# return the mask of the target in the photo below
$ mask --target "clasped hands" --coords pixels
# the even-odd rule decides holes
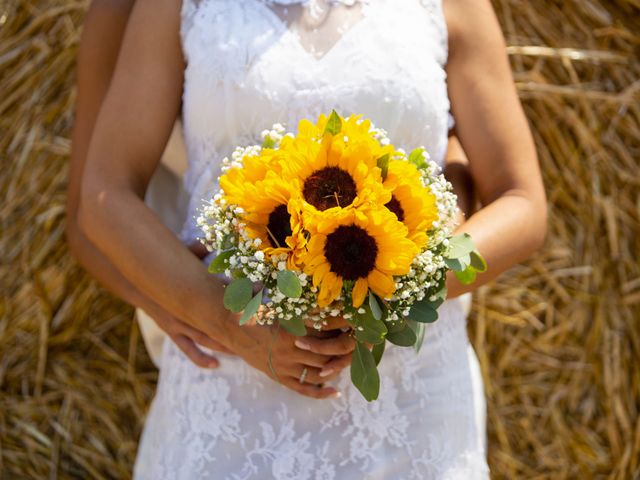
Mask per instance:
[[[351,354],[355,347],[355,341],[349,331],[344,331],[349,325],[341,316],[329,317],[321,330],[317,330],[308,322],[308,335],[304,337],[293,336],[276,325],[270,326],[253,324],[240,326],[238,322],[240,316],[230,313],[226,321],[226,341],[224,345],[203,332],[180,320],[158,307],[156,311],[148,312],[182,352],[196,365],[202,368],[218,368],[219,360],[213,355],[204,351],[199,347],[205,347],[211,351],[240,356],[250,365],[284,386],[304,396],[318,399],[339,397],[340,393],[335,388],[324,386],[325,383],[336,378],[351,362]],[[203,258],[206,252],[200,243],[194,243],[188,247],[198,258]]]

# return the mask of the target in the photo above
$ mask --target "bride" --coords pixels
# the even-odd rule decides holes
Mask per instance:
[[[236,317],[221,307],[222,285],[193,254],[189,253],[141,200],[180,110],[183,118],[190,165],[184,181],[190,195],[189,218],[180,235],[186,244],[199,235],[192,218],[219,174],[219,162],[234,145],[257,141],[261,130],[275,121],[295,126],[299,118],[313,118],[334,108],[343,114],[361,113],[389,132],[391,139],[408,148],[423,145],[442,165],[447,145],[448,112],[451,108],[483,207],[459,229],[470,233],[491,267],[473,286],[486,282],[538,249],[545,235],[546,205],[533,142],[513,85],[501,33],[488,0],[267,1],[263,0],[138,0],[133,10],[111,86],[95,126],[84,174],[78,218],[83,232],[142,295],[228,351],[217,370],[198,369],[174,342],[164,342],[158,391],[147,420],[136,464],[135,478],[291,478],[487,478],[488,474],[473,405],[475,386],[470,371],[464,313],[459,295],[471,290],[448,277],[449,300],[442,305],[440,319],[429,329],[421,353],[390,347],[380,367],[383,387],[378,401],[368,405],[341,371],[354,344],[347,333],[328,339],[306,337],[301,340],[261,326],[238,326]],[[271,380],[270,356],[278,381]]]

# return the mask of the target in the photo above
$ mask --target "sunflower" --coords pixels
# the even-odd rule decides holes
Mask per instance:
[[[220,185],[225,195],[225,200],[230,204],[239,204],[243,198],[254,196],[256,183],[263,180],[269,172],[276,173],[280,171],[280,158],[281,156],[277,150],[269,149],[262,149],[258,155],[247,155],[242,158],[242,167],[234,167],[229,169],[225,174],[220,177]]]
[[[438,213],[435,196],[431,192],[428,187],[423,186],[420,174],[416,166],[406,161],[392,160],[389,164],[388,173],[383,185],[393,194],[391,198],[385,205],[408,229],[408,237],[420,248],[426,246],[428,239],[427,232],[438,218]]]
[[[389,299],[395,291],[394,275],[403,275],[407,273],[418,249],[414,242],[407,238],[408,230],[390,211],[383,207],[373,207],[369,208],[351,209],[337,209],[330,213],[322,212],[323,222],[312,225],[304,271],[313,278],[313,286],[320,287],[318,295],[318,306],[326,307],[339,296],[345,282],[353,282],[352,297],[353,304],[356,308],[362,305],[369,289],[382,298]]]
[[[301,195],[305,201],[319,211],[323,211],[335,208],[357,207],[366,203],[387,203],[390,199],[390,193],[382,186],[381,169],[376,165],[380,148],[374,149],[373,144],[358,137],[347,138],[341,133],[334,135],[325,132],[320,139],[307,135],[308,131],[293,138],[284,138],[279,149],[283,155],[281,162],[284,177],[298,179],[301,185]]]
[[[295,181],[291,182],[286,181],[276,172],[271,171],[266,173],[265,178],[252,185],[248,182],[232,183],[230,177],[225,180],[225,193],[230,186],[236,193],[233,198],[233,204],[243,209],[241,217],[246,224],[246,230],[251,238],[261,240],[260,248],[269,256],[284,254],[287,256],[287,268],[294,270],[299,270],[306,251],[306,237],[302,222],[302,209],[301,200],[295,197],[299,189]]]

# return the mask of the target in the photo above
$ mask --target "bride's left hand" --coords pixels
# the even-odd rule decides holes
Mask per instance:
[[[348,321],[340,314],[336,316],[330,316],[325,319],[325,322],[320,329],[315,328],[314,321],[308,319],[304,320],[307,327],[307,335],[304,341],[311,349],[313,352],[323,354],[325,345],[327,345],[320,340],[335,337],[353,328]],[[334,357],[324,365],[320,373],[321,376],[327,377],[350,366],[352,358],[352,352],[347,354]],[[315,310],[309,313],[317,313]]]

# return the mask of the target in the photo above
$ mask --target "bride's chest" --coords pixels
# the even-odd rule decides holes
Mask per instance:
[[[387,130],[399,122],[435,123],[434,116],[446,115],[448,104],[444,66],[447,58],[447,32],[439,0],[370,0],[362,5],[362,15],[341,31],[320,56],[304,44],[304,39],[263,0],[201,0],[187,7],[183,13],[182,38],[187,66],[185,72],[185,114],[196,118],[202,114],[202,128],[211,129],[210,115],[204,115],[203,107],[229,120],[233,117],[235,126],[253,128],[254,122],[262,122],[262,127],[275,121],[291,123],[302,117],[337,108],[344,114],[363,113]],[[197,119],[192,118],[192,127],[197,128]]]

